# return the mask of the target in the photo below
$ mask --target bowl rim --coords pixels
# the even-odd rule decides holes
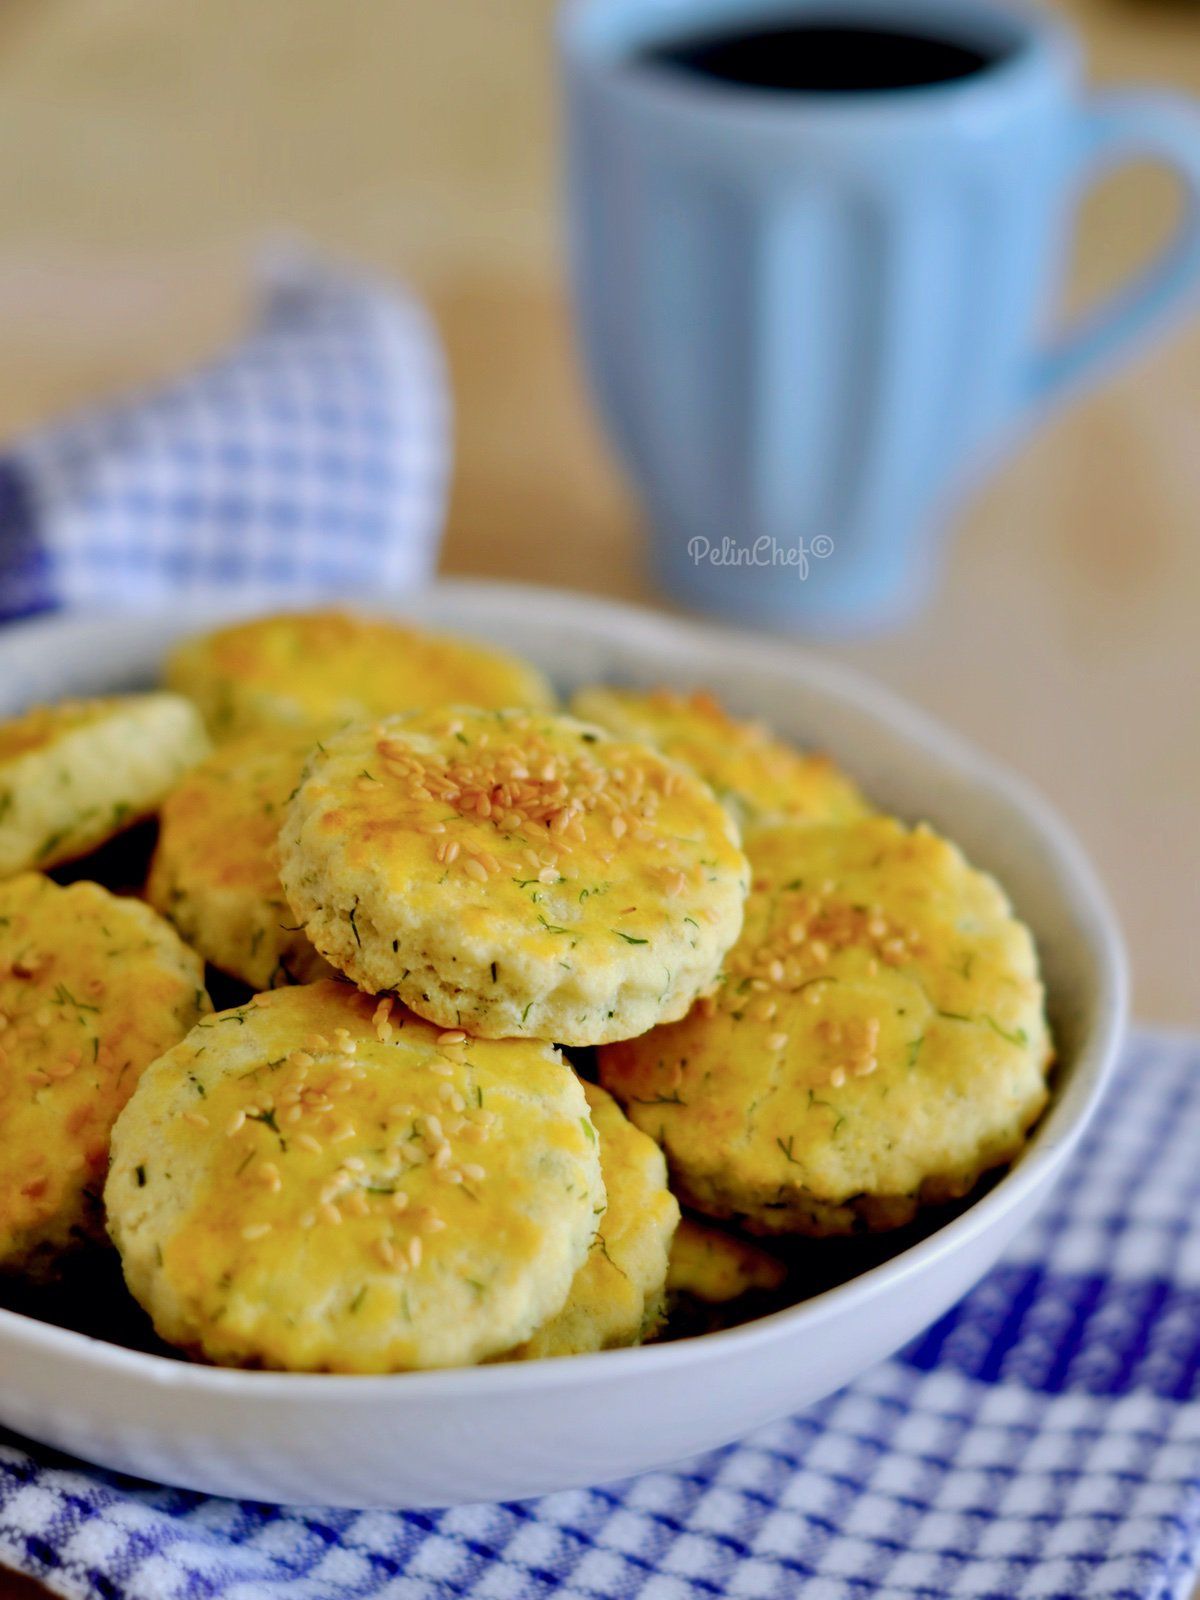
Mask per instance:
[[[816,1331],[826,1322],[869,1309],[871,1303],[979,1238],[1055,1177],[1090,1121],[1114,1067],[1128,1013],[1128,975],[1123,943],[1111,904],[1090,861],[1067,824],[1035,787],[930,715],[864,673],[777,636],[765,638],[632,604],[543,586],[488,580],[442,579],[416,591],[340,602],[385,615],[419,614],[452,630],[472,625],[444,620],[438,612],[472,613],[482,625],[504,610],[553,605],[557,619],[609,638],[625,636],[635,648],[705,647],[765,672],[802,677],[820,693],[888,724],[902,741],[932,750],[972,785],[996,796],[1040,837],[1059,871],[1060,891],[1089,935],[1096,994],[1077,1060],[1018,1162],[965,1210],[898,1254],[808,1299],[735,1327],[680,1340],[553,1359],[387,1374],[294,1373],[209,1366],[123,1346],[0,1307],[0,1346],[57,1355],[108,1373],[207,1396],[306,1403],[357,1398],[368,1406],[406,1394],[426,1401],[574,1387],[603,1376],[628,1378],[657,1365],[701,1365]],[[21,619],[0,631],[0,672],[26,643],[85,638],[89,630],[163,621],[154,612],[65,611]],[[273,609],[300,610],[334,602],[258,593],[253,597],[186,601],[171,611],[171,632]]]

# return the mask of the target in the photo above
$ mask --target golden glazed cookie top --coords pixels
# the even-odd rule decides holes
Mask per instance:
[[[741,938],[726,960],[719,989],[682,1022],[601,1052],[601,1078],[639,1124],[663,1143],[688,1200],[713,1215],[743,1214],[772,1231],[835,1231],[907,1220],[916,1199],[963,1193],[985,1168],[1011,1158],[1044,1104],[1050,1047],[1033,942],[993,879],[970,868],[957,848],[922,826],[912,830],[879,816],[846,827],[779,827],[756,835],[750,845],[754,881]]]
[[[670,1293],[683,1295],[710,1304],[726,1304],[750,1293],[775,1291],[782,1287],[787,1275],[784,1263],[749,1240],[699,1222],[693,1217],[683,1217],[672,1239],[667,1286]]]
[[[256,617],[183,642],[166,663],[166,682],[198,703],[214,737],[222,740],[266,726],[307,724],[320,728],[417,707],[460,701],[486,706],[551,706],[555,696],[535,667],[498,649],[450,635],[429,632],[396,621],[335,610]]]
[[[147,1074],[116,1128],[106,1202],[130,1287],[168,1341],[201,1351],[217,1363],[365,1373],[469,1363],[510,1348],[561,1307],[605,1205],[596,1138],[580,1083],[555,1049],[541,1043],[450,1038],[393,1004],[329,981],[259,995],[252,1004],[208,1018]]]
[[[701,781],[647,747],[617,739],[567,716],[457,707],[397,717],[335,735],[313,759],[281,833],[282,877],[290,900],[322,954],[367,989],[394,988],[417,1012],[491,1036],[522,1033],[581,1045],[638,1031],[662,1015],[679,1015],[708,981],[739,928],[748,869],[731,820]]]
[[[622,737],[644,740],[699,774],[744,827],[781,819],[821,822],[854,820],[870,810],[854,783],[824,754],[802,753],[774,736],[762,723],[733,719],[711,694],[699,691],[685,694],[664,688],[645,691],[598,686],[579,690],[572,703],[573,714],[602,725]]]
[[[524,1359],[569,1355],[638,1343],[654,1332],[663,1314],[669,1251],[679,1217],[679,1205],[667,1187],[666,1164],[657,1145],[630,1123],[614,1100],[600,1087],[584,1082],[583,1088],[597,1135],[607,1204],[599,1219],[586,1261],[577,1273],[565,1306],[515,1354]]]
[[[200,961],[156,914],[139,902],[115,897],[95,884],[81,881],[64,889],[39,874],[27,873],[0,884],[0,1266],[27,1265],[32,1257],[52,1255],[84,1237],[102,1233],[97,1202],[106,1169],[111,1123],[132,1092],[143,1068],[182,1036],[209,1007]]]
[[[73,701],[33,709],[0,724],[0,878],[36,867],[46,869],[84,854],[153,812],[178,778],[208,752],[209,741],[194,706],[181,696],[165,693],[143,693]]]
[[[13,718],[0,722],[0,766],[9,761],[52,744],[60,735],[105,717],[120,704],[120,696],[94,699],[65,701],[54,705],[36,706]]]
[[[147,897],[210,962],[259,990],[331,974],[296,924],[279,882],[276,844],[284,807],[295,789],[315,739],[311,730],[282,728],[247,735],[223,745],[190,772],[167,797],[161,810],[159,836],[146,891]]]

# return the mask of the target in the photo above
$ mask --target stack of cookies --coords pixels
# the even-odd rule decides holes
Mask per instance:
[[[826,1236],[901,1226],[1015,1156],[1044,1104],[1050,1052],[1034,946],[997,886],[937,835],[875,814],[846,774],[695,694],[586,688],[565,714],[536,670],[491,648],[337,612],[254,620],[184,644],[167,665],[168,694],[128,698],[170,705],[187,738],[159,739],[159,767],[136,788],[110,738],[102,802],[112,829],[152,810],[161,820],[143,904],[108,896],[114,919],[143,918],[144,940],[77,932],[64,985],[55,897],[83,894],[31,871],[62,859],[39,838],[17,723],[0,730],[0,858],[14,875],[0,893],[0,1093],[31,1104],[20,1138],[40,1142],[57,1200],[32,1211],[0,1177],[0,1262],[25,1271],[108,1226],[131,1290],[168,1343],[207,1361],[302,1370],[378,1372],[583,1353],[658,1336],[675,1300],[754,1306],[781,1292],[787,1269],[767,1236]],[[116,971],[158,994],[125,1049],[125,1005],[71,1012],[108,990]],[[66,742],[114,711],[71,709],[38,747],[42,782]],[[77,856],[105,831],[55,791],[54,830]],[[242,986],[238,1003],[212,1013],[199,975],[201,962]],[[69,1085],[86,1086],[91,1118],[81,1134]],[[102,1209],[97,1170],[112,1145]]]

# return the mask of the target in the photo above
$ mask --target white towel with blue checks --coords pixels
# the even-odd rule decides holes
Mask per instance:
[[[77,1600],[551,1600],[1069,1600],[1180,1600],[1192,1592],[1200,1542],[1200,1039],[1141,1033],[1129,1042],[1120,1075],[1061,1186],[1006,1259],[974,1293],[905,1351],[822,1404],[686,1466],[611,1486],[557,1494],[532,1502],[419,1513],[283,1509],[146,1486],[0,1441],[0,1557]]]
[[[444,518],[450,459],[450,415],[441,349],[425,309],[403,291],[292,250],[279,250],[264,262],[258,314],[249,333],[212,364],[151,392],[90,411],[16,441],[0,457],[0,620],[56,606],[154,609],[188,596],[235,592],[249,609],[262,596],[286,593],[298,602],[330,596],[365,596],[420,585],[432,573]]]

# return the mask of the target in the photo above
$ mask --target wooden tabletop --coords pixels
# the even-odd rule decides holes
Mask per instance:
[[[204,6],[164,7],[151,0],[4,0],[0,35],[0,435],[209,352],[237,325],[250,247],[274,224],[306,233],[330,248],[408,276],[430,297],[449,347],[458,415],[457,470],[444,562],[447,571],[528,579],[654,602],[641,569],[637,518],[583,397],[561,282],[555,180],[557,138],[548,26],[552,0],[411,0],[399,7],[359,0],[207,0]],[[1194,324],[1048,426],[1011,461],[959,521],[943,588],[926,614],[902,631],[837,647],[832,653],[882,677],[1030,776],[1072,820],[1111,886],[1132,948],[1138,1013],[1147,1020],[1200,1024],[1193,936],[1200,916],[1200,454],[1200,324]],[[1200,92],[1200,26],[1183,0],[1072,0],[1099,80],[1139,78]],[[1070,299],[1077,305],[1115,281],[1162,236],[1172,215],[1172,188],[1159,174],[1136,168],[1116,180],[1085,209]]]

